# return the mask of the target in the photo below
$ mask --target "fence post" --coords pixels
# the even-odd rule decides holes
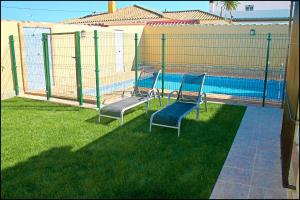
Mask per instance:
[[[10,35],[9,38],[10,48],[11,58],[11,62],[13,71],[13,75],[14,87],[16,96],[20,95],[19,94],[19,90],[17,74],[16,60],[15,53],[14,44],[14,40],[13,35]]]
[[[165,43],[166,37],[165,39],[165,35],[163,32],[162,37],[162,97],[164,97],[164,87],[165,71]]]
[[[81,60],[80,43],[80,33],[81,32],[77,31],[75,33],[75,45],[76,63],[76,70],[77,88],[77,96],[79,103],[79,105],[81,105],[83,104],[82,89],[82,84],[81,67]]]
[[[100,87],[99,83],[100,85],[99,76],[99,71],[98,54],[98,34],[97,30],[94,30],[94,37],[95,53],[95,65],[96,81],[96,92],[97,104],[97,108],[100,109]]]
[[[135,87],[137,87],[138,73],[138,33],[135,33]]]
[[[45,76],[45,80],[46,90],[47,100],[49,100],[51,96],[50,75],[49,64],[49,60],[48,43],[48,37],[46,33],[44,33],[42,34],[43,48],[43,52],[44,66]]]
[[[266,60],[265,75],[264,83],[263,98],[262,106],[264,107],[265,103],[266,91],[267,82],[268,74],[268,70],[270,62],[269,60],[270,52],[270,47],[271,35],[272,34],[268,33],[267,44],[267,51]]]

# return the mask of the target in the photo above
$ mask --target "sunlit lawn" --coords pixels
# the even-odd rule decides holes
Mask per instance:
[[[246,107],[215,104],[209,103],[207,114],[204,109],[204,105],[201,105],[200,122],[195,121],[195,111],[188,115],[183,121],[181,127],[181,136],[177,138],[177,130],[159,127],[154,127],[150,135],[149,130],[149,118],[154,111],[160,108],[157,100],[152,100],[150,104],[150,112],[146,116],[144,105],[139,106],[125,116],[122,128],[118,120],[103,119],[101,124],[97,124],[97,111],[47,102],[18,98],[1,101],[1,198],[8,198],[209,198],[213,188],[230,148]]]

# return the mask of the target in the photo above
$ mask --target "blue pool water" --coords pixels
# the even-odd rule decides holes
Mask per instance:
[[[207,75],[204,83],[203,92],[206,92],[208,94],[214,94],[231,95],[238,98],[243,98],[261,100],[263,95],[264,81],[259,79],[236,78],[216,76],[209,76]],[[267,80],[266,98],[267,100],[276,101],[280,101],[282,96],[283,81]],[[165,74],[165,90],[178,90],[180,86],[183,74]],[[121,90],[134,85],[134,79],[125,81],[100,87],[101,94],[109,93],[115,90]],[[150,87],[151,83],[151,79],[145,79],[139,82],[139,86],[146,87]],[[161,74],[156,84],[156,88],[161,88],[162,83]],[[90,89],[83,92],[86,94],[95,95],[95,89]],[[190,85],[190,91],[197,91],[197,85]]]
[[[206,76],[203,88],[203,92],[210,94],[216,94],[231,95],[237,97],[246,97],[254,99],[259,99],[263,97],[264,80],[256,79],[236,78],[216,76]],[[276,100],[280,101],[282,94],[282,89],[283,81],[268,80],[267,82],[266,95],[266,99],[271,100]],[[178,90],[180,86],[183,74],[165,74],[165,88],[169,90]],[[159,77],[156,87],[161,88],[161,77]],[[191,90],[193,91],[197,91],[197,89],[192,87],[198,87],[191,85]]]

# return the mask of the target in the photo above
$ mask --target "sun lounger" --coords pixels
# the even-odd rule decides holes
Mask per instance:
[[[178,129],[178,138],[180,135],[180,130],[181,120],[188,114],[195,109],[197,110],[197,114],[196,119],[199,120],[200,105],[203,101],[202,100],[202,96],[204,97],[205,107],[207,113],[207,107],[206,94],[202,92],[205,76],[207,74],[184,74],[179,91],[173,91],[169,93],[168,100],[168,105],[164,108],[160,110],[153,113],[150,119],[150,133],[151,131],[152,125]],[[170,99],[175,92],[177,93],[177,98],[174,103],[170,104]]]
[[[128,110],[144,103],[146,103],[146,114],[148,111],[149,103],[152,98],[156,98],[156,94],[159,99],[161,106],[161,99],[159,91],[155,86],[160,73],[160,71],[147,70],[145,69],[141,71],[141,72],[137,82],[137,86],[135,86],[133,91],[131,93],[131,97],[128,97],[121,100],[105,106],[100,109],[99,113],[99,117],[98,121],[100,122],[100,117],[105,117],[117,119],[121,119],[121,125],[123,125],[123,119],[124,113]]]

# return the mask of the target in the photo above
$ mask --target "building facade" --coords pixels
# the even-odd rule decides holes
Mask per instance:
[[[290,10],[290,1],[240,1],[236,9],[237,10],[232,11],[232,16],[234,23],[241,24],[288,24],[289,20]],[[210,1],[209,4],[210,13],[229,19],[231,18],[230,12],[227,11],[222,8],[222,3],[218,1]]]
[[[244,12],[260,10],[281,10],[279,9],[289,10],[290,8],[290,1],[239,1],[239,4],[236,10],[237,11],[244,11]],[[221,12],[221,8],[222,4],[218,1],[210,1],[209,4],[209,8],[211,13],[214,13]]]

